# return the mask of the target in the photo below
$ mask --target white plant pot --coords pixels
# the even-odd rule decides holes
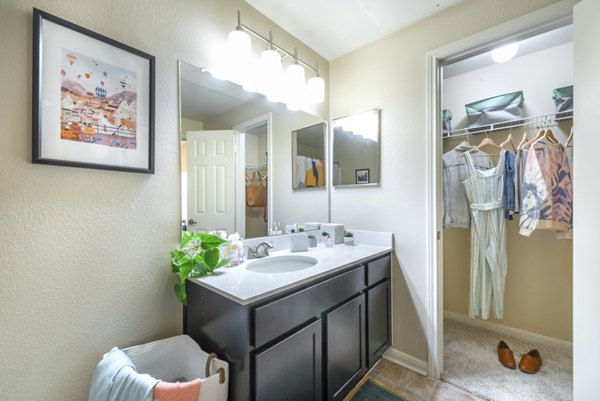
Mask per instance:
[[[344,237],[344,244],[350,246],[354,246],[354,237]]]

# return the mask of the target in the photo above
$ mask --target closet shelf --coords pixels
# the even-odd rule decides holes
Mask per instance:
[[[451,139],[466,136],[488,133],[496,131],[528,126],[531,127],[539,127],[539,128],[557,125],[559,121],[568,120],[573,119],[573,109],[561,112],[541,115],[521,118],[516,120],[486,125],[484,126],[459,129],[448,131],[444,130],[442,131],[443,139]]]
[[[268,164],[266,163],[262,164],[246,164],[245,167],[246,170],[258,170],[268,168]]]

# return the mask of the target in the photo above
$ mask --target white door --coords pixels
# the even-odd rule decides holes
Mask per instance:
[[[596,0],[583,0],[574,7],[574,120],[575,128],[573,140],[574,146],[573,166],[574,212],[573,265],[573,331],[574,363],[574,400],[598,400],[599,369],[600,349],[597,342],[600,337],[600,316],[598,312],[600,305],[600,272],[598,258],[600,211],[598,204],[600,193],[598,182],[598,151],[600,147],[600,136],[598,135],[600,102],[600,48],[598,42],[600,35],[600,2]]]
[[[229,130],[221,131],[187,131],[187,222],[188,230],[203,232],[223,230],[229,234],[235,232],[235,176],[236,154],[234,131]]]

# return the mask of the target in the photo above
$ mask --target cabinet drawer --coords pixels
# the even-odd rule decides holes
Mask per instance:
[[[372,261],[368,263],[366,272],[367,274],[367,285],[370,286],[386,278],[390,277],[390,273],[391,259],[390,254],[381,258]]]
[[[254,347],[259,347],[307,321],[314,317],[318,317],[324,311],[336,305],[358,293],[364,288],[364,268],[361,266],[350,271],[265,305],[258,307],[254,310]]]

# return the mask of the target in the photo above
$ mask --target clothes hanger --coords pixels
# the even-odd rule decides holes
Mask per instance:
[[[497,149],[502,149],[502,147],[496,143],[490,138],[486,136],[479,144],[475,146],[467,152],[473,152],[477,150],[478,150],[484,146],[489,146],[493,147]]]
[[[558,144],[560,143],[553,134],[552,130],[549,127],[545,132],[543,138],[546,139],[547,139],[554,144]]]
[[[517,150],[519,151],[523,149],[528,140],[527,137],[527,132],[525,131],[522,139],[517,146]]]
[[[515,153],[517,150],[517,149],[513,140],[512,133],[510,132],[506,140],[499,144],[502,149],[505,149],[505,146],[510,145]]]
[[[564,145],[565,148],[569,146],[571,143],[573,138],[574,128],[572,125],[570,132],[570,133]]]

